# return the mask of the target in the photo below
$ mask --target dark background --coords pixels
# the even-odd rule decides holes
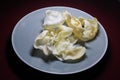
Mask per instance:
[[[70,78],[72,80],[120,80],[120,50],[119,52],[120,46],[120,0],[7,0],[3,0],[3,2],[0,2],[0,80],[29,80],[27,79],[34,80],[61,80],[68,79]],[[33,69],[22,62],[16,55],[12,47],[11,42],[11,34],[13,29],[15,25],[22,17],[31,12],[34,10],[39,9],[44,7],[48,7],[50,6],[66,6],[76,8],[84,11],[88,13],[97,18],[104,27],[106,31],[108,36],[109,42],[108,48],[106,53],[102,60],[96,65],[93,67],[83,72],[70,75],[54,75],[41,72],[34,69]]]

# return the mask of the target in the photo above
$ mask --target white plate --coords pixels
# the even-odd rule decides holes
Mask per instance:
[[[48,7],[40,9],[39,9],[28,14],[21,19],[16,25],[13,31],[12,36],[12,44],[15,51],[19,58],[25,63],[35,69],[45,72],[55,74],[70,74],[80,72],[90,68],[100,61],[105,54],[106,50],[107,50],[108,40],[106,33],[102,25],[99,22],[99,32],[96,38],[93,40],[85,44],[87,47],[86,55],[85,55],[84,59],[81,60],[77,62],[73,63],[68,63],[62,62],[58,60],[53,58],[53,56],[51,60],[46,60],[45,56],[44,55],[43,56],[41,51],[38,51],[34,50],[33,45],[35,39],[40,32],[42,28],[43,20],[45,15],[45,11],[49,9],[58,11],[62,11],[66,10],[70,12],[73,15],[77,17],[81,16],[88,19],[92,19],[92,16],[87,13],[80,10],[74,8],[58,6],[53,6],[55,7]],[[40,53],[42,54],[37,54]]]

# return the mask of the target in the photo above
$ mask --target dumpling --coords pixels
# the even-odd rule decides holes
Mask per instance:
[[[74,28],[75,27],[79,27],[77,28],[82,27],[81,22],[79,21],[80,20],[71,15],[68,11],[64,11],[63,13],[65,17],[66,22],[68,26]]]
[[[66,16],[65,20],[66,19],[65,21],[69,28],[70,26],[73,30],[74,36],[78,38],[79,40],[81,38],[84,28],[83,30],[82,25],[80,21],[80,20],[71,15],[69,12],[65,11],[64,14],[64,16]]]
[[[50,32],[47,30],[45,30],[39,34],[35,40],[34,44],[34,48],[42,50],[45,54],[45,55],[49,55],[50,51],[51,51],[51,47],[52,47],[54,42],[55,36],[53,33],[54,32]]]
[[[57,11],[52,10],[48,10],[47,9],[46,14],[43,25],[49,25],[62,24],[64,23],[64,17],[62,13]]]
[[[68,37],[72,34],[73,30],[73,29],[64,25],[60,25],[59,28],[60,28],[60,32],[57,34],[56,41],[59,42],[59,41]]]
[[[55,55],[58,59],[62,61],[67,60],[75,60],[80,58],[85,54],[86,48],[81,46],[77,46],[72,43],[71,44],[69,40],[63,40],[58,43],[58,44],[54,46],[53,55]]]
[[[47,42],[48,44],[49,38],[47,39],[48,38],[45,39],[46,36],[48,32],[49,31],[45,30],[42,32],[36,37],[34,45],[35,48],[39,48],[40,45],[45,45]]]
[[[86,49],[85,47],[79,46],[80,47],[76,46],[74,48],[70,49],[66,49],[64,52],[63,59],[66,60],[75,60],[79,59],[85,55]]]
[[[82,25],[84,30],[83,33],[82,37],[81,38],[82,41],[87,41],[91,40],[97,35],[98,29],[98,22],[96,18],[94,18],[91,20],[87,19],[83,19],[83,20],[81,18],[79,19],[83,21],[80,22],[84,23]]]
[[[62,12],[60,12],[52,10],[47,10],[45,14],[44,24],[43,22],[44,29],[55,30],[59,27],[58,26],[63,24],[65,20],[65,19]]]
[[[81,18],[76,18],[69,13],[70,12],[65,11],[64,14],[66,17],[65,19],[67,20],[65,21],[68,26],[69,27],[73,28],[73,32],[75,37],[76,37],[81,41],[88,41],[94,38],[96,35],[98,31],[98,23],[96,18],[93,18],[92,20]]]

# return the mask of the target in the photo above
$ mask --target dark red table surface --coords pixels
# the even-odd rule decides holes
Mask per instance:
[[[7,0],[9,1],[5,0],[2,2],[0,2],[0,80],[29,80],[27,79],[34,80],[61,80],[68,79],[70,78],[72,80],[120,80],[120,35],[120,0]],[[96,65],[93,67],[85,71],[78,73],[70,75],[56,75],[44,73],[36,70],[28,66],[21,61],[16,55],[12,47],[11,42],[11,34],[13,29],[15,25],[22,17],[31,12],[38,9],[45,7],[49,7],[50,6],[66,6],[76,8],[84,11],[88,13],[97,18],[104,27],[107,33],[109,42],[108,48],[106,53],[102,60]]]

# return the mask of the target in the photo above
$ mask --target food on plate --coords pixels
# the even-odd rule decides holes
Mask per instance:
[[[34,48],[42,50],[46,56],[51,55],[51,54],[57,58],[57,59],[61,61],[72,60],[76,60],[81,58],[85,55],[86,51],[86,47],[80,44],[81,41],[84,42],[92,40],[96,35],[98,31],[98,23],[96,18],[94,18],[91,20],[80,17],[81,18],[77,18],[72,15],[67,11],[59,12],[60,11],[48,10],[45,12],[45,16],[43,26],[43,30],[36,38],[34,44]]]
[[[51,10],[47,10],[45,13],[45,16],[43,25],[45,29],[56,29],[58,26],[63,24],[65,20],[63,14],[60,12]]]
[[[69,13],[70,12],[65,11],[64,13],[66,16],[66,23],[69,27],[73,28],[73,32],[74,34],[79,40],[84,41],[88,41],[93,39],[96,35],[98,31],[98,23],[96,18],[94,18],[91,20],[80,17],[81,18],[76,18]]]

